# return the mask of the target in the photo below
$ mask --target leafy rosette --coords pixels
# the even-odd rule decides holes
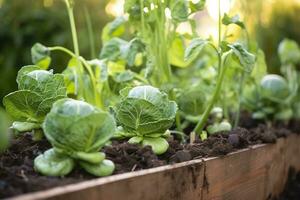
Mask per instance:
[[[109,160],[105,160],[105,154],[99,151],[109,140],[115,131],[116,127],[114,119],[110,114],[99,109],[85,102],[66,98],[56,102],[50,112],[47,116],[43,124],[43,128],[46,137],[53,147],[53,148],[47,151],[43,154],[37,157],[34,162],[35,169],[42,174],[50,176],[63,176],[71,172],[75,165],[77,163],[88,172],[96,176],[106,176],[111,174],[114,170],[114,164]]]
[[[59,74],[55,74],[51,71],[41,70],[40,67],[34,66],[25,66],[19,70],[17,78],[18,88],[19,90],[11,93],[4,97],[3,103],[7,111],[12,117],[15,121],[12,126],[12,128],[20,132],[23,132],[41,128],[41,124],[42,124],[46,115],[50,110],[54,102],[62,98],[66,98],[66,88],[64,83],[64,79],[63,75]]]
[[[177,104],[173,101],[169,101],[167,94],[166,94],[151,86],[138,86],[128,90],[124,89],[121,93],[123,97],[122,101],[118,104],[116,106],[114,110],[117,121],[119,125],[123,127],[124,131],[120,136],[126,137],[130,137],[129,143],[138,143],[144,145],[142,146],[150,145],[156,154],[161,154],[167,151],[169,145],[165,138],[168,134],[167,130],[171,127],[174,121],[177,110]]]

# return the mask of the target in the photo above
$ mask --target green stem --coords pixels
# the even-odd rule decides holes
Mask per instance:
[[[91,67],[83,57],[80,57],[80,60],[83,64],[88,72],[89,75],[91,79],[94,91],[94,95],[95,101],[96,106],[102,109],[104,109],[104,105],[103,103],[100,95],[98,95],[97,86],[97,82]]]
[[[90,15],[86,6],[85,5],[84,10],[85,18],[87,26],[87,29],[89,37],[90,48],[91,58],[95,58],[96,56],[95,43],[94,38],[94,34],[92,33],[94,33],[91,21]]]
[[[76,58],[76,56],[73,52],[66,48],[59,46],[55,46],[53,47],[49,47],[47,48],[51,51],[61,51],[67,54],[72,57]]]
[[[74,2],[71,0],[65,0],[66,6],[67,4],[67,9],[70,22],[72,36],[74,48],[74,51],[77,57],[79,57],[80,54],[79,49],[77,33],[76,28],[74,17],[74,13],[73,10],[74,4],[73,6]]]
[[[218,44],[219,48],[221,46],[221,42],[222,28],[222,21],[221,16],[222,18],[221,13],[221,0],[218,0]]]
[[[181,113],[177,112],[176,115],[175,119],[177,130],[182,132],[183,131],[181,123],[180,114]]]
[[[98,94],[97,87],[97,82],[93,72],[90,65],[87,62],[83,57],[78,57],[71,51],[63,47],[57,46],[53,46],[55,47],[49,47],[47,48],[51,51],[61,51],[65,53],[74,58],[77,58],[80,64],[84,64],[83,65],[87,71],[91,79],[94,91],[95,100],[95,104],[99,107],[103,109],[104,107],[103,103],[101,99]]]
[[[209,116],[213,107],[217,100],[219,96],[222,86],[223,81],[225,76],[226,69],[225,64],[227,57],[229,54],[229,52],[223,55],[225,56],[221,57],[219,54],[218,59],[219,57],[218,61],[220,70],[220,74],[219,74],[216,87],[211,100],[210,100],[209,104],[200,120],[197,124],[193,131],[195,133],[202,133],[203,130]]]

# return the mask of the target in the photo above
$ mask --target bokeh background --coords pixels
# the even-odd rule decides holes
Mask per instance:
[[[25,65],[31,64],[30,48],[34,43],[39,42],[49,46],[61,45],[72,49],[72,40],[70,31],[68,18],[63,0],[0,0],[0,99],[8,93],[16,89],[15,77],[19,68]],[[257,40],[258,44],[265,52],[270,72],[278,72],[279,64],[279,60],[277,56],[277,47],[280,41],[286,37],[295,40],[300,44],[300,0],[222,0],[222,7],[224,12],[229,12],[233,14],[238,13],[245,22],[249,31],[251,39]],[[123,14],[123,7],[124,0],[75,0],[75,14],[78,31],[81,54],[85,57],[91,58],[93,50],[98,54],[101,48],[101,31],[104,25],[115,17]],[[217,0],[207,0],[207,10],[195,16],[199,25],[199,33],[205,36],[215,36],[217,32],[216,26],[217,4]],[[53,65],[56,71],[62,70],[68,61],[56,54]],[[91,19],[93,30],[94,47],[91,47],[87,30],[87,18]],[[183,23],[178,31],[182,32],[189,31],[189,27]]]

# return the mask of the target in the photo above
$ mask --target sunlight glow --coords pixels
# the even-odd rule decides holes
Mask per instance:
[[[207,9],[210,16],[216,21],[218,20],[218,2],[219,0],[214,0],[209,0],[207,3]],[[231,8],[231,5],[232,1],[230,0],[221,0],[219,1],[221,1],[221,14],[223,17],[224,13],[228,13],[229,12]]]
[[[124,4],[124,0],[116,0],[114,1],[110,1],[107,5],[105,9],[106,13],[115,17],[122,16],[124,13],[123,8]]]

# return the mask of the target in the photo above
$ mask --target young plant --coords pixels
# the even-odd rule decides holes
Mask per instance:
[[[85,102],[71,99],[61,99],[54,104],[50,112],[46,117],[43,127],[46,137],[53,147],[39,156],[34,160],[34,166],[37,171],[48,176],[63,176],[69,174],[74,169],[75,164],[79,164],[86,171],[96,176],[106,176],[111,174],[114,170],[114,164],[110,161],[105,159],[105,154],[99,151],[109,140],[115,131],[115,122],[112,116],[105,112]]]
[[[206,134],[203,132],[212,109],[219,100],[224,79],[229,66],[227,63],[228,59],[231,58],[237,60],[240,66],[244,70],[248,72],[252,71],[255,61],[255,56],[247,51],[240,43],[235,43],[229,44],[226,40],[222,40],[222,24],[221,13],[220,0],[219,1],[219,14],[218,37],[218,46],[215,46],[210,40],[206,40],[199,38],[194,38],[190,44],[187,48],[185,52],[185,61],[196,59],[206,46],[211,47],[215,52],[218,61],[217,64],[218,65],[217,70],[218,74],[217,76],[216,85],[212,95],[205,110],[193,131],[191,137],[191,143],[193,143],[193,139],[195,134]],[[227,25],[234,23],[240,25],[239,21],[235,18],[231,18],[225,15],[223,19],[223,24]]]
[[[253,112],[253,118],[267,121],[270,126],[272,120],[289,121],[293,117],[297,117],[298,105],[297,95],[299,88],[299,73],[296,69],[296,64],[300,62],[300,50],[297,44],[293,40],[284,39],[280,44],[278,49],[278,53],[281,61],[281,65],[280,69],[283,76],[272,74],[268,74],[260,78],[258,84],[250,83],[244,92],[244,101],[245,106],[249,111]]]
[[[290,97],[291,93],[289,89],[287,81],[282,77],[278,75],[273,74],[269,74],[264,76],[258,86],[253,85],[248,87],[244,92],[243,96],[243,102],[245,106],[244,107],[253,112],[252,118],[257,119],[266,120],[270,125],[270,121],[274,119],[281,120],[287,120],[291,118],[294,112],[291,110],[290,103],[285,100]]]
[[[281,67],[280,68],[281,72],[287,80],[288,81],[289,89],[291,92],[290,99],[288,99],[292,105],[293,113],[294,117],[299,118],[300,118],[300,106],[299,99],[300,101],[299,90],[299,84],[300,84],[299,80],[300,74],[299,76],[299,71],[297,70],[297,66],[300,62],[300,48],[298,44],[294,41],[289,39],[284,39],[280,44],[278,50],[278,54],[280,58],[281,63]]]
[[[62,98],[66,98],[66,88],[64,84],[64,79],[63,75],[59,74],[55,74],[51,71],[41,70],[40,67],[31,65],[33,66],[26,66],[20,69],[18,73],[17,80],[19,90],[9,94],[3,98],[3,103],[7,111],[14,121],[12,125],[13,129],[19,132],[24,132],[33,130],[40,129],[45,117],[50,110],[54,102]]]
[[[150,145],[155,154],[164,154],[168,149],[169,145],[165,138],[169,136],[169,132],[167,131],[172,125],[174,121],[177,110],[177,106],[175,102],[169,100],[167,94],[166,94],[151,86],[139,86],[131,89],[126,89],[122,90],[122,101],[114,107],[115,116],[118,123],[124,130],[118,133],[116,137],[121,137],[130,138],[128,142],[131,143],[141,144],[143,146]]]

